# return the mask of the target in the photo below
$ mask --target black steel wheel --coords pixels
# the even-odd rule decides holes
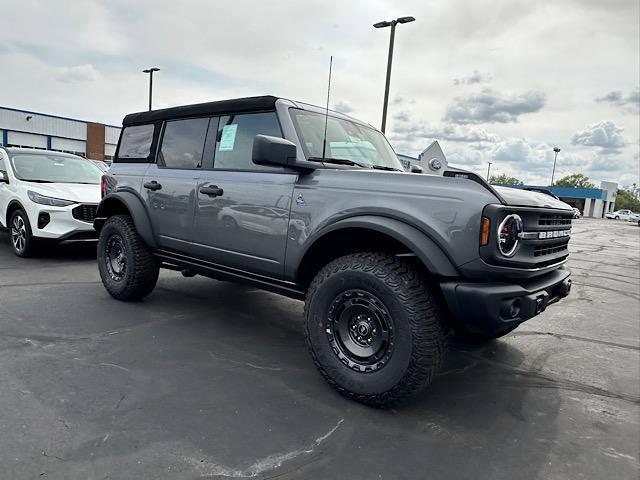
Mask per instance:
[[[159,273],[159,262],[154,258],[152,250],[148,247],[138,233],[132,218],[126,215],[117,215],[109,218],[105,223],[100,233],[97,251],[98,267],[103,284],[109,293],[115,298],[126,301],[143,299],[155,288]]]
[[[341,394],[366,404],[383,407],[391,406],[424,388],[434,379],[441,365],[445,347],[445,328],[440,316],[432,286],[426,276],[406,259],[383,253],[357,253],[338,258],[321,269],[309,287],[305,305],[305,330],[309,350],[321,374]]]
[[[24,257],[29,257],[32,252],[32,246],[33,242],[32,233],[28,217],[22,209],[18,209],[12,213],[9,224],[10,224],[10,232],[11,244],[14,252],[17,256]]]
[[[329,308],[326,332],[330,345],[340,361],[352,369],[361,372],[373,372],[383,367],[391,355],[393,347],[393,321],[384,304],[374,295],[364,290],[352,289],[341,293],[335,297]]]

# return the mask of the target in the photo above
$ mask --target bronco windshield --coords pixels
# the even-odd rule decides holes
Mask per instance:
[[[19,180],[43,183],[67,183],[90,184],[100,184],[102,173],[99,168],[83,158],[56,154],[19,153],[11,156],[11,163],[15,175]]]
[[[372,167],[386,167],[399,170],[403,170],[400,162],[384,135],[372,128],[347,120],[329,115],[327,120],[326,137],[326,144],[324,158],[351,161],[357,164]],[[291,114],[304,150],[306,158],[323,158],[323,141],[325,129],[325,115],[298,109],[290,109]]]

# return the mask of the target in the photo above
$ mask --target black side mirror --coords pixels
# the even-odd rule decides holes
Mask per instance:
[[[279,167],[294,166],[296,162],[297,148],[295,144],[285,139],[266,135],[257,135],[254,140],[252,154],[252,159],[253,163],[260,165],[281,166]]]
[[[9,183],[9,179],[6,171],[0,170],[0,183],[4,183],[8,184]]]
[[[411,170],[410,168],[411,173],[423,173],[423,169],[421,166],[417,165],[411,165]]]

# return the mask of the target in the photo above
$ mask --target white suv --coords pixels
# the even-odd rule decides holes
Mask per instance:
[[[102,171],[88,160],[71,154],[41,150],[0,147],[0,227],[8,228],[14,253],[19,256],[27,258],[33,250],[35,239],[48,239],[61,241],[97,239],[93,226],[96,209],[101,197],[100,184]]]

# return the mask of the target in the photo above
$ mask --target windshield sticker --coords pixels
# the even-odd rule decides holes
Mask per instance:
[[[238,124],[231,124],[223,127],[223,128],[218,151],[232,151],[234,147]]]

